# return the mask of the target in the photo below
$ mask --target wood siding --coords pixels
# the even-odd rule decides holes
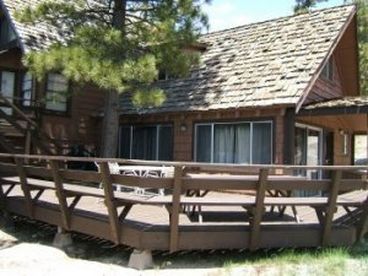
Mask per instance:
[[[174,127],[174,161],[194,161],[194,145],[194,128],[196,123],[205,122],[220,122],[222,121],[233,122],[245,120],[273,120],[274,163],[279,164],[283,164],[284,122],[283,117],[286,110],[279,108],[268,109],[238,110],[226,111],[191,113],[179,113],[132,116],[122,116],[120,120],[120,124],[152,124],[171,123]],[[187,128],[187,131],[182,131],[180,127],[184,124]]]
[[[334,159],[333,161],[335,165],[348,165],[352,164],[352,144],[353,140],[352,137],[354,133],[366,133],[367,119],[366,114],[352,114],[348,115],[347,114],[343,115],[321,116],[298,117],[297,122],[311,125],[320,127],[333,132],[334,146]],[[348,134],[348,144],[347,146],[348,150],[347,154],[343,154],[343,135],[339,132],[341,131]]]
[[[45,110],[41,107],[38,111],[39,115],[37,122],[41,124],[43,129],[53,138],[60,141],[65,149],[64,153],[66,153],[71,145],[75,144],[92,145],[98,149],[100,141],[101,129],[101,113],[103,109],[104,101],[104,92],[91,85],[80,86],[72,84],[70,86],[71,95],[69,102],[68,111],[64,113],[49,111]],[[22,63],[22,52],[18,49],[12,49],[0,56],[0,70],[8,70],[16,72],[15,97],[21,97],[21,76],[26,70]],[[42,105],[42,101],[45,97],[45,91],[46,83],[44,81],[35,83],[33,99],[37,101]],[[20,105],[24,112],[31,114],[31,109],[24,108]],[[32,119],[35,120],[37,119],[33,115]],[[21,101],[15,100],[19,104]]]
[[[333,79],[329,80],[321,76],[316,82],[313,88],[305,102],[307,104],[343,97],[343,89],[340,76],[340,70],[334,57],[332,57],[333,71]]]
[[[327,80],[321,75],[317,80],[308,96],[303,104],[307,104],[347,96],[354,96],[359,95],[359,78],[358,55],[356,25],[356,19],[355,17],[344,34],[331,57],[334,65],[333,80]]]

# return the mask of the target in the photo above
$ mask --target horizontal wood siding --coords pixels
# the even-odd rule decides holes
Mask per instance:
[[[99,116],[103,110],[104,98],[104,92],[90,85],[87,85],[83,87],[72,87],[73,92],[72,93],[71,103],[69,112],[64,116],[56,116],[51,113],[43,115],[42,126],[50,136],[69,145],[79,143],[86,145],[93,145],[98,147],[101,133],[100,121],[103,119]]]

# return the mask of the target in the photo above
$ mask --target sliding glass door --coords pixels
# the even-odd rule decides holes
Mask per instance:
[[[132,126],[130,125],[120,126],[119,145],[119,157],[123,158],[132,159],[157,160],[165,160],[169,161],[173,160],[173,129],[171,125],[140,125]]]
[[[272,121],[263,121],[261,122],[217,123],[200,123],[195,126],[195,148],[194,153],[195,157],[195,161],[199,162],[218,163],[231,163],[254,164],[268,164],[272,163]]]
[[[322,129],[317,128],[305,125],[297,124],[295,132],[295,165],[307,165],[314,166],[322,164]],[[308,170],[307,172],[301,171],[298,173],[312,179],[316,179],[321,178],[320,171],[316,170]]]

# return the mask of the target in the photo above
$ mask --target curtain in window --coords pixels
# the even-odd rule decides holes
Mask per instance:
[[[271,164],[272,148],[271,143],[272,139],[271,138],[272,132],[270,123],[253,123],[253,134],[252,157],[252,163],[255,164]]]
[[[214,158],[214,162],[219,163],[241,163],[250,164],[250,124],[220,124],[215,126],[215,133]]]
[[[234,163],[239,163],[250,164],[251,160],[250,159],[250,149],[251,145],[250,136],[250,124],[249,123],[245,124],[237,125],[236,132],[235,131],[236,136],[235,143],[235,158]]]
[[[234,163],[235,159],[235,125],[215,125],[214,149],[214,163]]]
[[[151,127],[134,127],[133,134],[133,159],[135,159],[156,160],[156,150],[157,132],[157,128],[158,127],[155,126]]]
[[[211,125],[198,125],[196,131],[196,161],[201,162],[211,162],[211,129],[212,129]]]

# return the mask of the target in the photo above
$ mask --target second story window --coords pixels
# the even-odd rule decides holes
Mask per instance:
[[[68,81],[65,77],[60,74],[51,73],[47,75],[46,94],[46,110],[62,112],[66,112],[67,110],[68,85]]]
[[[33,78],[31,73],[27,72],[22,75],[22,87],[21,91],[22,105],[26,107],[32,106],[31,105],[32,98],[33,84]]]
[[[334,75],[334,63],[332,58],[331,57],[323,69],[321,74],[323,78],[328,80],[333,81]]]

